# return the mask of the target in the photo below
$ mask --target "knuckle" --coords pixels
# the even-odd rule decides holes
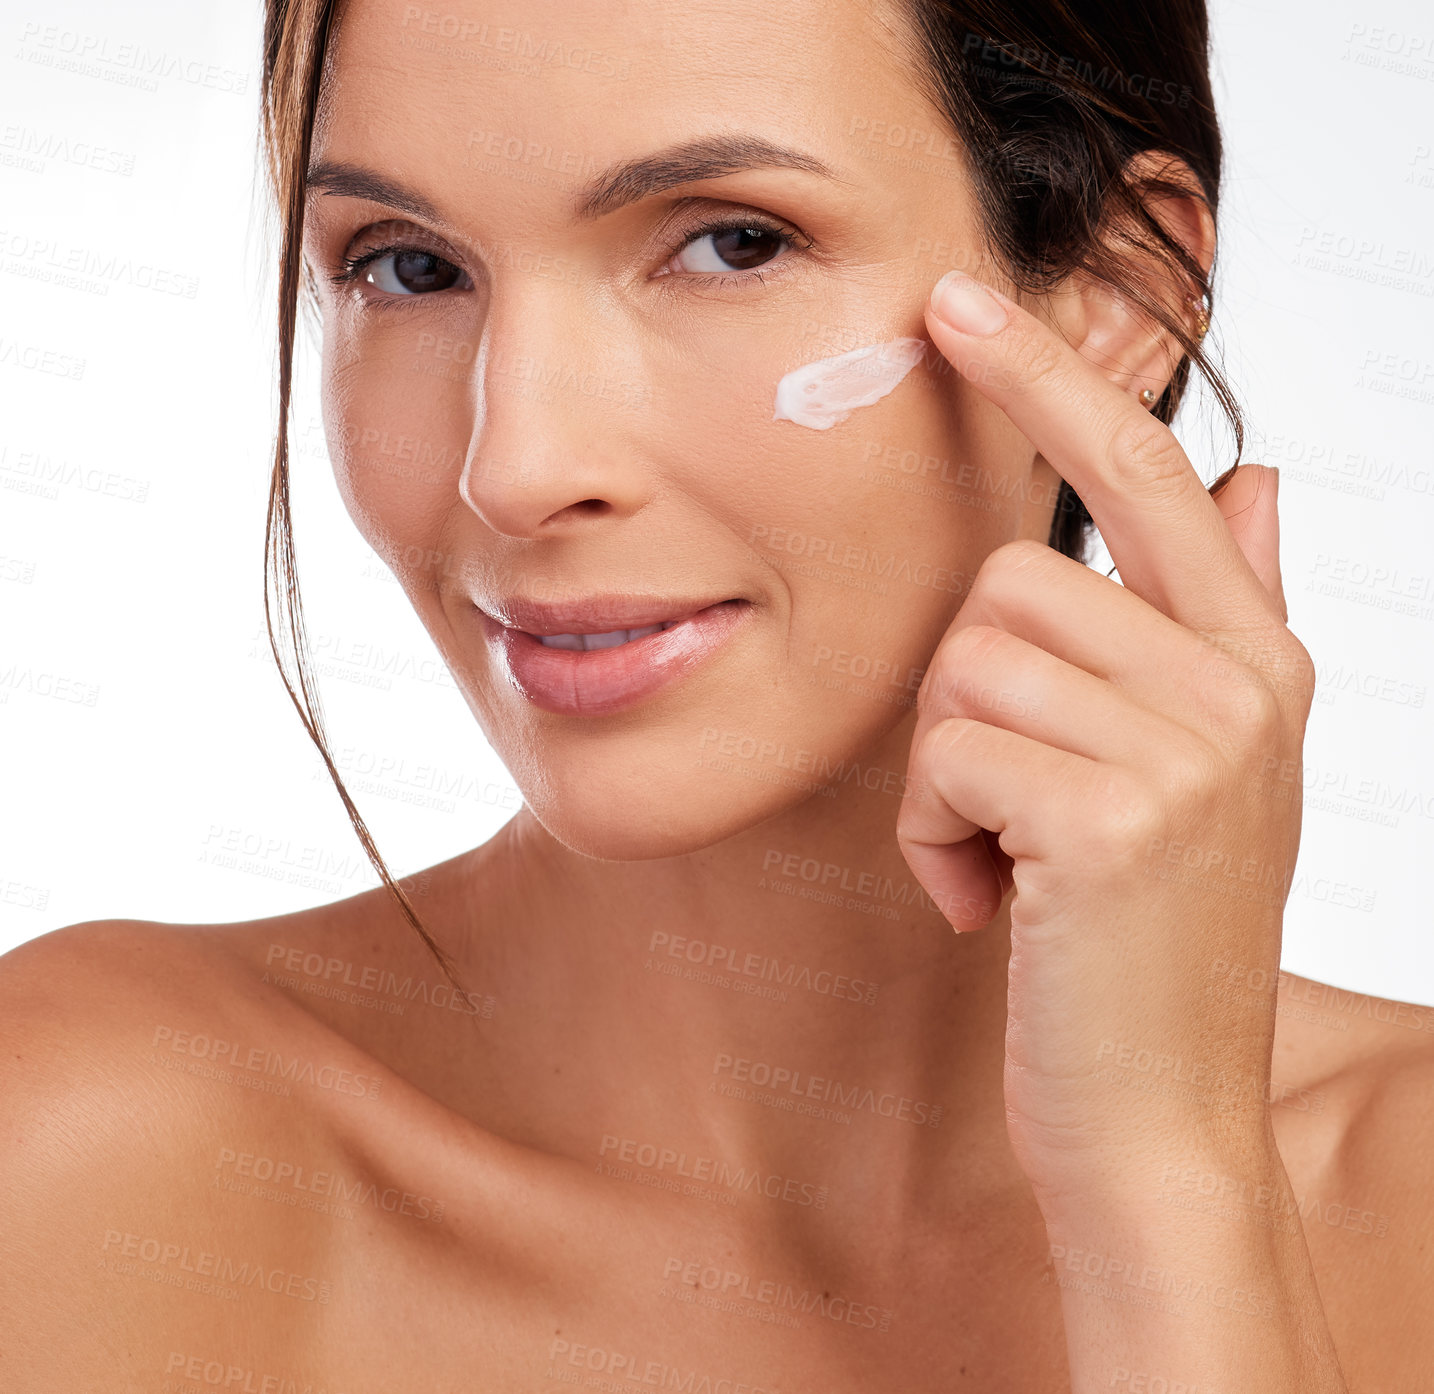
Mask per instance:
[[[1160,778],[1162,795],[1174,806],[1184,810],[1200,805],[1222,784],[1225,774],[1224,761],[1220,752],[1204,741],[1194,739],[1170,747],[1163,753]]]
[[[989,553],[978,568],[967,596],[966,604],[976,603],[998,614],[1000,598],[1007,593],[1020,581],[1028,581],[1033,574],[1039,582],[1045,576],[1059,555],[1044,543],[1028,538],[1019,538],[1002,543]]]
[[[1032,565],[1044,564],[1055,554],[1049,546],[1032,538],[1015,538],[1001,544],[987,556],[982,569],[989,568],[995,576],[1011,576]]]
[[[953,634],[949,642],[956,656],[967,661],[976,660],[998,649],[1009,637],[1005,631],[994,625],[982,624],[973,624],[962,627]]]
[[[1282,706],[1274,690],[1260,674],[1250,670],[1248,680],[1225,686],[1219,699],[1221,730],[1242,744],[1259,744],[1279,730],[1283,722]]]
[[[1011,365],[1017,383],[1044,389],[1050,380],[1059,373],[1062,359],[1062,350],[1046,333],[1026,338],[1014,351],[1011,358]]]
[[[1318,674],[1314,661],[1302,643],[1284,625],[1234,649],[1220,645],[1220,656],[1206,665],[1207,672],[1224,680],[1208,703],[1217,720],[1237,734],[1257,736],[1271,732],[1283,722],[1287,710],[1307,713],[1312,703]]]
[[[917,709],[923,713],[942,710],[949,706],[949,695],[955,688],[960,659],[954,647],[954,636],[948,636],[939,645],[918,688],[917,695]]]
[[[1152,792],[1129,778],[1111,776],[1096,792],[1078,823],[1076,830],[1079,842],[1078,857],[1082,864],[1094,869],[1103,865],[1123,863],[1127,858],[1142,856],[1152,837],[1159,836],[1166,820],[1161,800]]]
[[[1183,477],[1191,468],[1183,448],[1169,427],[1150,414],[1143,412],[1135,416],[1124,416],[1109,430],[1106,457],[1119,483],[1125,487],[1162,488]]]
[[[1003,637],[1003,632],[993,626],[982,624],[967,625],[948,636],[942,643],[939,656],[940,676],[948,685],[982,665],[983,661],[996,650]]]
[[[1318,680],[1318,668],[1312,656],[1304,644],[1291,631],[1286,630],[1287,639],[1279,661],[1279,672],[1283,685],[1297,695],[1306,712],[1313,700],[1314,689]]]
[[[981,724],[976,720],[960,716],[948,716],[932,726],[926,734],[923,764],[928,765],[949,762],[959,747],[974,737]]]
[[[941,643],[918,692],[918,707],[923,710],[934,709],[948,709],[959,704],[961,693],[972,688],[972,677],[1009,638],[1004,631],[991,625],[975,624],[966,626],[948,635]]]

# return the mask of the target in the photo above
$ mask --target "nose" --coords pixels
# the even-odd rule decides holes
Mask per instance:
[[[479,397],[459,488],[463,501],[493,532],[516,538],[534,538],[586,527],[598,520],[631,516],[645,504],[653,487],[640,446],[647,394],[639,368],[624,373],[621,365],[638,359],[617,348],[632,331],[617,315],[607,315],[581,285],[566,283],[511,288],[491,300],[474,369]]]

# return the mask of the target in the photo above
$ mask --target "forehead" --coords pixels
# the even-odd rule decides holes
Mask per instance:
[[[450,182],[464,169],[506,174],[531,192],[574,188],[613,162],[685,140],[733,130],[808,149],[863,183],[893,178],[902,159],[950,161],[952,150],[944,120],[923,95],[916,68],[918,49],[896,0],[433,0],[432,6],[385,0],[344,0],[327,71],[313,157],[356,160],[394,171],[441,171]]]

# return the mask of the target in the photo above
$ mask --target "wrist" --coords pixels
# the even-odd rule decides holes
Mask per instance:
[[[1132,1225],[1167,1224],[1172,1213],[1243,1214],[1259,1215],[1280,1214],[1294,1202],[1285,1166],[1266,1118],[1262,1128],[1253,1127],[1245,1137],[1212,1137],[1206,1129],[1174,1139],[1168,1135],[1123,1147],[1111,1147],[1081,1159],[1066,1157],[1060,1167],[1033,1168],[1027,1172],[1037,1204],[1047,1224],[1078,1226],[1118,1220]]]

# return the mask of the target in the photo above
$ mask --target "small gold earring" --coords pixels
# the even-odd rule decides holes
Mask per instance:
[[[1140,394],[1140,400],[1143,405],[1148,408],[1154,406],[1158,399],[1158,395],[1154,390],[1146,388]]]

